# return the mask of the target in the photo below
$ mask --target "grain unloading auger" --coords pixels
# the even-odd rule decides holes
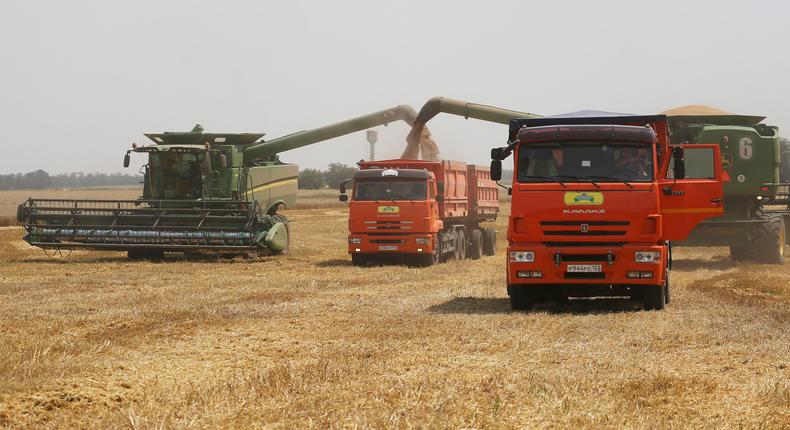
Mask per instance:
[[[145,135],[155,143],[141,146],[133,145],[124,158],[124,166],[128,168],[131,152],[148,154],[148,162],[144,167],[144,195],[136,200],[89,200],[29,199],[19,206],[17,217],[28,233],[23,239],[31,245],[46,249],[83,249],[127,251],[130,258],[157,258],[168,252],[211,253],[281,253],[289,247],[287,219],[277,211],[294,203],[296,198],[298,166],[280,161],[276,154],[355,132],[401,120],[411,125],[417,115],[410,106],[400,106],[321,127],[292,134],[268,141],[261,141],[262,133],[203,133],[202,127],[196,126],[191,132],[169,132]]]
[[[511,119],[539,118],[539,115],[511,110],[488,105],[474,103],[443,97],[434,97],[425,103],[417,115],[412,128],[407,137],[407,146],[402,155],[401,159],[418,159],[420,151],[422,151],[422,160],[437,161],[441,160],[438,147],[432,140],[425,124],[440,113],[447,113],[463,117],[467,119],[471,118],[508,125]]]

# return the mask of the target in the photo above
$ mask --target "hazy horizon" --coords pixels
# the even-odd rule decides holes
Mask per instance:
[[[766,123],[779,126],[783,135],[790,135],[790,113],[784,105],[790,93],[790,62],[784,43],[790,39],[790,6],[780,1],[734,2],[661,2],[660,7],[638,8],[626,1],[578,2],[406,2],[379,4],[361,1],[313,2],[304,1],[211,3],[142,1],[122,4],[100,1],[48,2],[5,1],[0,6],[0,52],[5,61],[1,69],[0,127],[4,132],[5,157],[0,158],[0,173],[21,173],[41,168],[51,173],[82,171],[135,173],[144,160],[139,154],[130,169],[122,169],[122,156],[132,142],[143,143],[147,132],[187,131],[198,122],[209,132],[265,132],[268,139],[406,103],[418,110],[430,97],[442,96],[547,115],[587,109],[649,114],[686,104],[706,104],[737,113],[767,116]],[[506,126],[443,115],[428,124],[445,158],[487,164],[489,148],[504,143]],[[351,164],[369,155],[365,136],[362,132],[281,154],[282,160],[323,170],[330,161]],[[378,158],[399,156],[408,127],[401,123],[379,128]]]

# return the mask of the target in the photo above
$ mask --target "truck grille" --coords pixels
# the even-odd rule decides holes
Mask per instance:
[[[561,262],[608,262],[610,258],[608,254],[561,254]],[[612,255],[612,263],[616,258],[613,253]]]
[[[365,222],[367,230],[380,231],[385,231],[408,230],[413,229],[414,221],[367,221]]]
[[[623,236],[626,234],[626,228],[630,225],[630,221],[616,221],[584,220],[578,221],[556,220],[540,221],[540,225],[545,236],[571,236],[575,238],[582,237]]]
[[[402,244],[406,241],[398,239],[397,239],[375,239],[370,241],[372,242],[370,243],[379,244]]]
[[[548,241],[543,243],[544,245],[554,247],[620,247],[625,245],[625,242],[576,242],[570,241],[566,242]]]

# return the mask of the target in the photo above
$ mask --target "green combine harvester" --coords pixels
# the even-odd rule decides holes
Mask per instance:
[[[281,162],[277,154],[290,150],[399,120],[412,124],[417,115],[413,108],[403,105],[318,128],[299,132],[268,141],[261,140],[263,133],[205,133],[199,124],[191,132],[169,132],[146,135],[154,144],[133,147],[124,156],[124,167],[130,166],[130,152],[148,154],[148,162],[144,167],[144,193],[138,200],[94,200],[28,199],[18,207],[17,218],[27,231],[24,240],[31,245],[45,249],[80,249],[126,251],[131,259],[161,258],[165,252],[261,255],[277,254],[287,251],[289,244],[289,231],[287,219],[277,211],[294,204],[297,193],[298,166]]]
[[[747,260],[772,264],[782,264],[790,223],[790,195],[787,182],[781,182],[780,171],[790,167],[790,158],[783,158],[778,128],[761,123],[766,117],[738,115],[706,106],[692,105],[661,112],[669,117],[672,143],[685,143],[716,144],[720,146],[725,173],[724,194],[724,216],[701,223],[685,243],[689,245],[712,245],[729,246],[732,261]],[[686,160],[688,165],[694,160]]]

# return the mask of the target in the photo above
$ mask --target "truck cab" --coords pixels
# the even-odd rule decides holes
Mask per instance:
[[[683,240],[700,221],[723,213],[720,157],[718,145],[670,146],[667,137],[667,125],[665,116],[616,116],[612,117],[562,117],[512,121],[509,146],[492,150],[492,170],[496,179],[501,169],[501,160],[512,153],[514,157],[514,174],[512,188],[512,206],[508,229],[507,285],[513,309],[524,309],[541,300],[566,300],[570,297],[625,296],[641,301],[646,309],[662,309],[669,299],[670,240]],[[686,160],[694,159],[686,171]]]
[[[441,228],[436,197],[436,184],[435,175],[427,170],[407,169],[371,169],[359,171],[354,177],[349,219],[349,250],[354,260],[366,260],[369,255],[384,253],[410,254],[415,257],[422,255],[432,256],[436,246],[431,234]]]
[[[449,259],[479,258],[494,253],[495,231],[480,226],[480,222],[494,220],[498,212],[498,194],[487,168],[451,161],[385,160],[373,162],[362,162],[353,179],[350,203],[348,250],[354,265],[366,265],[370,260],[386,257],[417,265],[427,266]],[[340,201],[349,201],[344,183],[340,190]]]

